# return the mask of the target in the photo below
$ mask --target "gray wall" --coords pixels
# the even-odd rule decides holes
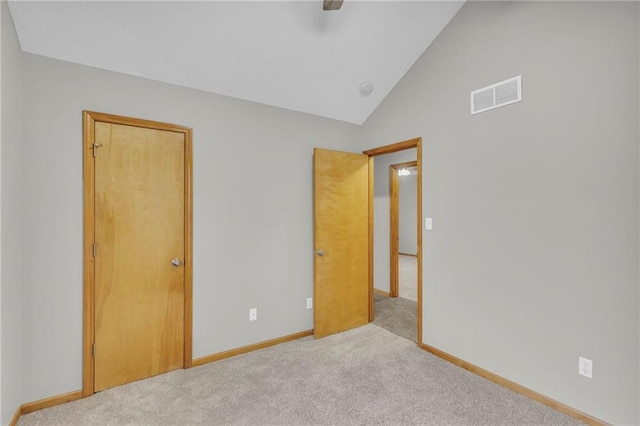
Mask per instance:
[[[363,147],[419,136],[423,136],[423,213],[434,220],[434,229],[424,233],[424,342],[615,425],[639,423],[638,367],[639,335],[638,306],[638,83],[638,2],[468,2],[365,124],[362,133]],[[469,91],[522,74],[524,102],[472,116],[469,112]],[[593,380],[577,375],[578,355],[594,360]]]
[[[415,148],[395,153],[374,157],[374,288],[387,292],[390,292],[390,205],[389,182],[389,166],[392,165],[416,160],[416,152]],[[390,139],[383,142],[373,143],[369,143],[362,149],[367,149],[390,144],[401,141],[403,139]]]
[[[21,403],[22,376],[21,345],[21,255],[21,194],[20,181],[22,172],[20,139],[21,135],[21,54],[12,20],[6,2],[2,0],[0,4],[1,26],[1,60],[1,91],[0,187],[1,199],[0,244],[1,256],[0,289],[0,333],[1,337],[0,352],[1,389],[0,394],[0,423],[4,425],[8,423]]]
[[[193,350],[195,358],[313,328],[313,310],[306,310],[306,298],[312,296],[313,267],[312,248],[312,150],[314,146],[356,151],[358,126],[110,72],[25,54],[23,58],[25,120],[23,131],[24,246],[30,249],[23,263],[24,306],[23,341],[24,390],[23,401],[32,401],[81,388],[82,294],[82,196],[81,111],[85,109],[175,123],[193,128],[194,192],[194,319]],[[258,307],[258,322],[248,323],[248,309]]]
[[[413,174],[399,178],[398,183],[399,225],[398,223],[399,233],[399,252],[406,254],[417,254],[417,175]]]

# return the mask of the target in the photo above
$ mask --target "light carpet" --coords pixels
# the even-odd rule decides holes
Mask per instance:
[[[374,324],[387,330],[399,336],[417,343],[417,302],[398,297],[393,298],[376,293],[374,293]]]
[[[413,343],[372,324],[322,339],[306,338],[188,370],[180,370],[98,393],[94,396],[23,416],[18,425],[217,425],[230,424],[263,425],[421,424],[428,425],[572,425],[580,422],[444,361],[420,349]]]
[[[398,262],[398,286],[399,284],[398,293],[399,297],[417,302],[417,256],[399,255]]]

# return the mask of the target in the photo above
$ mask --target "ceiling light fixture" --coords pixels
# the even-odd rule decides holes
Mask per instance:
[[[403,168],[403,169],[398,170],[398,176],[402,177],[407,176],[408,176],[412,173],[408,170],[410,169]]]
[[[323,3],[323,10],[327,11],[332,10],[338,10],[342,7],[343,0],[324,0]]]
[[[366,81],[360,85],[359,90],[362,97],[366,97],[370,95],[373,91],[374,88],[372,82],[368,81]]]

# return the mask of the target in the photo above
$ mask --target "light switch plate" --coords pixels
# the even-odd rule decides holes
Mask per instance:
[[[426,230],[432,230],[432,218],[425,218],[425,226]]]

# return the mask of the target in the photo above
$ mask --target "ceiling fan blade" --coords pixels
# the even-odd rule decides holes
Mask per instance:
[[[324,0],[323,3],[323,10],[327,11],[328,10],[338,10],[342,7],[343,0]]]

